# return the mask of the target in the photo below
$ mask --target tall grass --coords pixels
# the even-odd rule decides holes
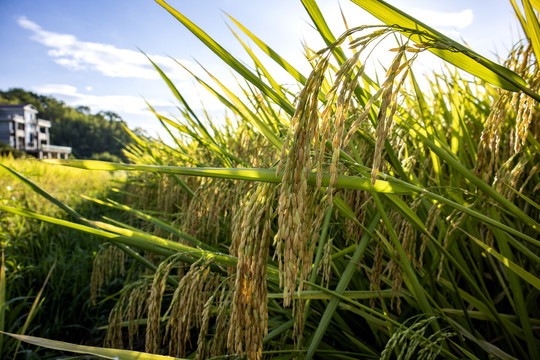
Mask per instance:
[[[236,356],[249,358],[424,359],[537,359],[540,355],[538,298],[540,293],[538,166],[538,66],[535,43],[540,34],[537,15],[532,4],[525,0],[525,16],[515,7],[528,38],[515,46],[503,65],[495,64],[382,1],[354,1],[388,25],[352,28],[336,39],[314,0],[301,1],[328,47],[306,55],[312,66],[312,74],[302,74],[235,20],[240,30],[299,83],[297,95],[277,83],[255,54],[253,68],[248,68],[183,15],[163,1],[156,1],[246,80],[241,96],[219,82],[219,76],[210,74],[215,84],[195,78],[229,108],[235,119],[220,127],[193,111],[167,75],[154,65],[179,102],[182,118],[176,119],[153,112],[174,138],[175,147],[141,137],[128,149],[133,165],[74,160],[49,162],[90,170],[132,170],[128,202],[94,200],[99,204],[124,211],[132,217],[131,225],[114,220],[94,221],[79,217],[78,221],[70,222],[3,205],[2,210],[97,235],[119,248],[98,253],[93,274],[96,294],[109,275],[103,264],[114,264],[120,272],[126,254],[135,259],[109,318],[104,348],[70,347],[74,351],[113,356],[112,348],[129,347],[122,357],[158,359],[163,355],[204,359]],[[414,60],[428,50],[475,76],[473,81],[454,68],[430,77],[429,89],[420,88],[414,72]],[[381,38],[396,35],[395,56],[383,80],[374,81],[365,72],[366,59]],[[31,343],[66,350],[72,345],[25,337]]]
[[[99,242],[83,233],[72,231],[61,231],[50,225],[2,212],[0,216],[0,244],[4,277],[0,280],[2,291],[0,302],[0,311],[4,327],[0,330],[75,341],[89,334],[99,319],[99,309],[106,312],[107,306],[88,308],[89,285],[93,254],[100,249]],[[82,170],[48,166],[36,160],[4,157],[0,159],[0,199],[2,205],[16,206],[52,216],[64,217],[58,208],[38,194],[32,191],[9,172],[5,167],[12,169],[37,183],[59,199],[87,216],[95,217],[99,215],[99,209],[89,207],[83,208],[81,192],[97,197],[102,196],[113,186],[112,179],[122,179],[107,172],[90,172]],[[51,357],[55,355],[45,349],[39,351],[3,336],[0,357],[5,358],[31,359]]]

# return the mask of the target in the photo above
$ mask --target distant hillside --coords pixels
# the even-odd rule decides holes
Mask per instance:
[[[51,144],[72,147],[72,153],[76,158],[87,159],[91,158],[112,161],[127,161],[121,151],[124,147],[132,142],[132,138],[125,130],[126,123],[115,112],[99,112],[91,115],[89,108],[82,106],[75,108],[68,106],[63,102],[52,97],[41,95],[18,88],[14,88],[7,91],[0,91],[0,104],[33,104],[39,111],[38,116],[43,119],[50,120],[53,124],[50,130]]]

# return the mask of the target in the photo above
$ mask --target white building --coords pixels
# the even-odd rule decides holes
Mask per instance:
[[[13,148],[20,150],[33,155],[40,159],[47,158],[67,159],[72,150],[71,147],[50,145],[50,133],[51,121],[37,118],[37,109],[31,104],[24,105],[0,105],[0,140]]]

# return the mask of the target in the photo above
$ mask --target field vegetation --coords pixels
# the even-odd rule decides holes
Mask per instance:
[[[540,119],[538,111],[540,36],[537,1],[524,0],[522,10],[512,1],[527,37],[513,48],[502,65],[496,64],[380,0],[352,0],[387,25],[351,27],[344,35],[333,36],[314,0],[301,1],[328,48],[305,50],[313,71],[303,75],[232,17],[230,21],[266,55],[263,60],[245,46],[254,63],[248,68],[187,18],[162,0],[155,0],[241,76],[241,93],[222,85],[219,74],[210,74],[214,83],[192,76],[230,109],[225,125],[219,126],[194,111],[166,74],[153,64],[179,102],[181,118],[154,113],[174,139],[174,146],[133,134],[134,144],[126,149],[130,164],[83,160],[48,160],[49,166],[61,165],[92,170],[130,171],[123,201],[85,198],[103,207],[123,211],[127,220],[107,219],[91,220],[71,211],[49,192],[33,189],[72,215],[69,221],[10,205],[1,205],[2,210],[102,238],[103,246],[94,259],[90,299],[97,304],[105,295],[99,291],[111,279],[123,278],[122,291],[106,298],[115,302],[108,319],[103,347],[91,347],[12,334],[15,338],[40,346],[111,358],[140,359],[198,358],[362,359],[540,359],[540,296],[539,151]],[[395,37],[394,57],[380,80],[371,79],[364,70],[372,49],[383,37]],[[429,76],[429,88],[419,88],[413,61],[427,50],[449,62],[448,71]],[[275,61],[298,83],[298,92],[277,83],[263,62]]]
[[[59,231],[59,227],[3,212],[0,215],[0,241],[2,252],[3,275],[0,296],[3,315],[0,330],[30,335],[74,341],[89,338],[96,325],[106,319],[104,313],[111,309],[110,303],[91,307],[89,302],[91,272],[95,255],[100,250],[100,240],[76,231],[65,230]],[[115,216],[114,212],[106,211],[84,203],[81,194],[97,197],[115,196],[111,189],[122,184],[123,176],[104,171],[96,172],[60,167],[53,167],[33,159],[15,159],[11,157],[1,157],[0,162],[0,204],[21,207],[49,216],[68,219],[59,208],[29,188],[5,168],[10,168],[35,183],[59,200],[88,217]],[[0,347],[0,358],[11,359],[18,353],[18,359],[38,359],[56,357],[49,349],[38,350],[26,344],[19,344],[14,339],[4,338]],[[99,339],[99,333],[91,335]]]

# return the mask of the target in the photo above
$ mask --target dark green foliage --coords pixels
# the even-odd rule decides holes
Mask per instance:
[[[12,148],[8,145],[2,142],[0,142],[0,156],[6,156],[10,155],[14,157],[15,158],[21,158],[26,156],[26,154],[17,149]]]
[[[115,155],[108,152],[103,152],[101,153],[94,153],[91,157],[92,160],[96,160],[112,162],[120,162],[121,160],[121,158]]]

